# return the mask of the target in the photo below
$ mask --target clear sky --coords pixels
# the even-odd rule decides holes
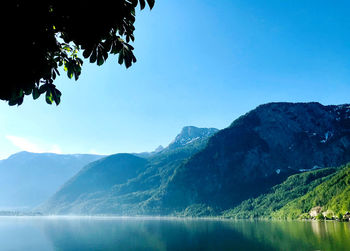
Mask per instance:
[[[22,150],[38,152],[78,153],[97,153],[108,154],[122,152],[134,152],[151,151],[159,145],[167,145],[184,126],[213,127],[221,129],[229,125],[234,119],[261,104],[274,101],[304,102],[317,101],[323,104],[333,104],[350,103],[350,1],[254,0],[215,0],[157,0],[154,9],[143,11],[137,14],[135,52],[138,62],[128,70],[118,65],[116,57],[109,57],[108,62],[100,67],[85,63],[81,77],[77,82],[67,79],[62,69],[62,76],[54,82],[62,92],[62,103],[56,107],[47,105],[42,96],[38,102],[28,97],[20,107],[10,107],[4,102],[0,102],[0,159]]]

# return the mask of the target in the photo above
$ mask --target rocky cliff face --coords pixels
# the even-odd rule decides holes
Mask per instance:
[[[288,176],[301,170],[340,165],[350,161],[350,105],[324,106],[318,103],[269,103],[261,106],[234,121],[228,128],[220,131],[210,138],[206,148],[196,154],[186,163],[177,168],[166,187],[155,196],[153,201],[146,201],[145,206],[151,209],[155,207],[164,208],[166,212],[182,210],[191,204],[204,203],[214,207],[227,208],[232,207],[244,199],[260,194],[273,185],[279,183]]]
[[[200,128],[192,126],[187,126],[182,129],[182,130],[176,137],[169,145],[167,148],[168,149],[172,150],[176,148],[183,147],[196,141],[199,141],[207,138],[219,131],[218,129],[214,128]]]

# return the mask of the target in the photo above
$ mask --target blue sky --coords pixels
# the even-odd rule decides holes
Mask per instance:
[[[62,70],[62,76],[54,82],[62,92],[62,103],[58,106],[46,104],[44,100],[34,101],[28,96],[21,107],[10,107],[4,102],[0,102],[0,159],[22,150],[41,152],[76,153],[97,153],[108,154],[122,152],[134,152],[151,151],[159,145],[167,145],[184,126],[215,127],[221,129],[229,125],[234,119],[260,104],[275,101],[304,102],[317,101],[323,104],[333,104],[350,103],[350,17],[348,13],[350,5],[349,1],[322,1],[270,0],[266,1],[202,0],[157,0],[153,11],[145,10],[137,14],[135,52],[138,62],[129,69],[119,66],[116,57],[110,57],[107,63],[100,67],[85,63],[81,78],[77,81],[67,79]]]

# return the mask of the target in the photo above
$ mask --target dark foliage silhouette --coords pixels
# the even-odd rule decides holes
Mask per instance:
[[[124,64],[128,69],[136,60],[130,42],[135,41],[134,33],[135,11],[138,4],[142,10],[146,7],[146,0],[120,0],[110,1],[105,0],[95,1],[59,1],[55,0],[41,1],[33,1],[15,0],[5,5],[7,20],[3,25],[5,33],[4,39],[6,46],[3,51],[6,55],[6,62],[2,71],[12,79],[0,84],[0,99],[8,101],[9,105],[21,105],[25,95],[32,95],[36,100],[41,94],[45,94],[46,102],[51,105],[54,101],[58,106],[60,102],[61,93],[53,83],[55,79],[60,73],[60,66],[65,71],[68,77],[77,80],[81,73],[83,62],[79,55],[100,66],[105,62],[110,54],[118,54],[118,64]],[[147,0],[147,4],[151,9],[154,5],[154,0]]]

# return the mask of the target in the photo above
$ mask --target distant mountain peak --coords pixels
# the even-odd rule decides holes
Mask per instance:
[[[198,140],[209,138],[211,136],[219,130],[215,128],[200,128],[193,126],[184,126],[181,131],[169,145],[167,148],[169,149],[173,149],[187,145],[192,143]]]
[[[203,143],[203,140],[207,139],[213,135],[215,133],[219,131],[218,129],[214,128],[200,128],[193,126],[184,126],[181,131],[170,144],[166,147],[165,148],[161,145],[158,146],[154,151],[150,152],[133,153],[133,155],[144,158],[147,158],[156,154],[161,153],[164,151],[172,150],[184,147],[198,141],[198,142]]]
[[[68,155],[71,159],[72,157],[77,158],[82,158],[91,156],[92,157],[97,156],[95,157],[101,158],[105,156],[106,155],[90,154],[66,154],[61,154],[49,152],[43,152],[41,153],[24,151],[20,151],[11,155],[6,160],[23,159],[27,160],[29,158],[33,158],[52,157],[68,157]]]
[[[159,145],[153,152],[157,153],[165,149],[164,148],[162,145],[161,145]]]
[[[31,153],[27,151],[19,151],[21,152],[17,152],[15,153],[10,155],[8,158],[14,158],[18,156],[23,156],[21,155],[25,156],[23,155],[28,155]]]

